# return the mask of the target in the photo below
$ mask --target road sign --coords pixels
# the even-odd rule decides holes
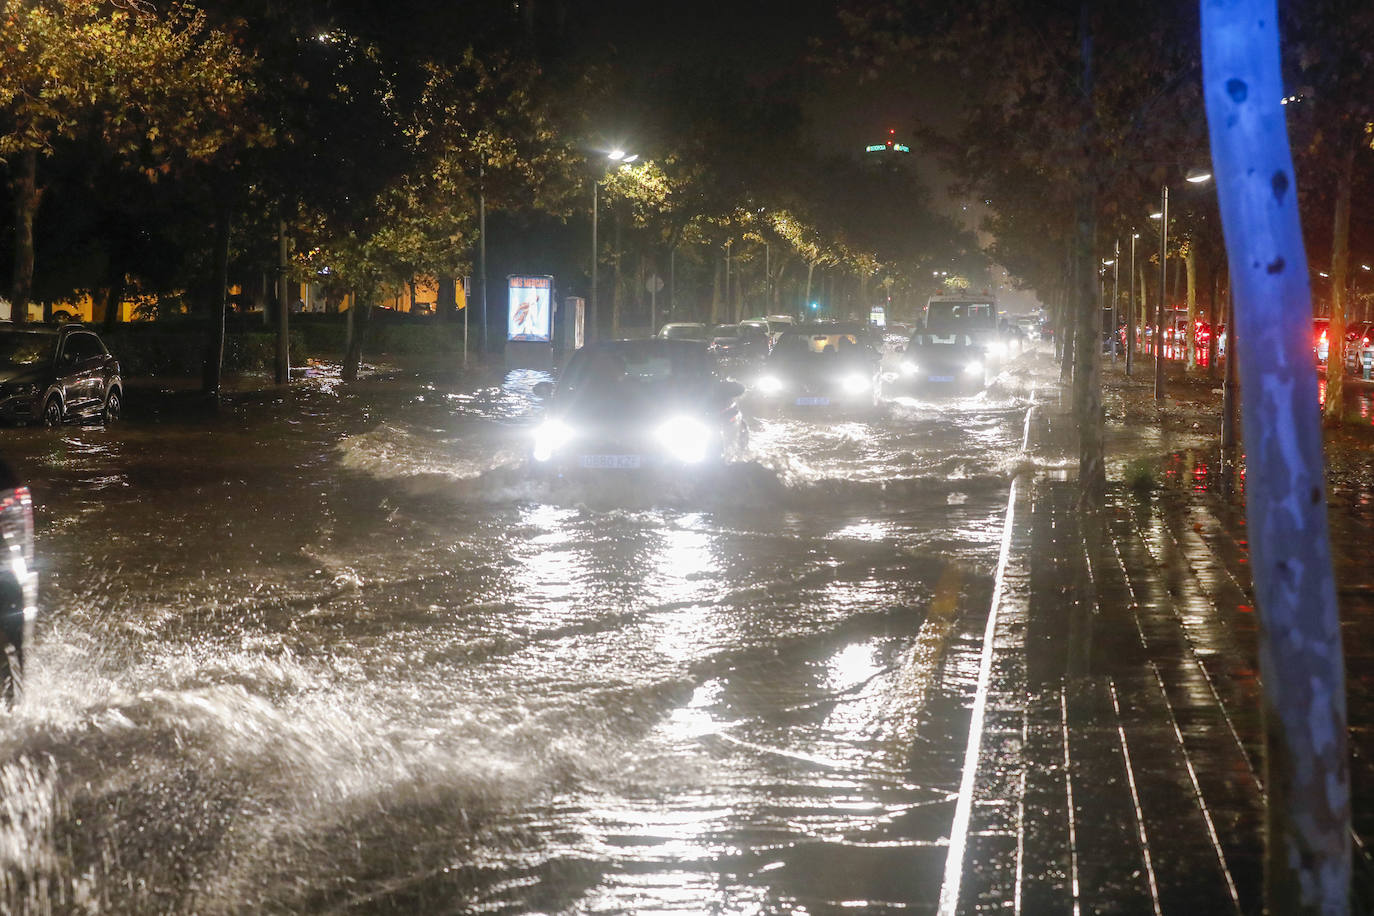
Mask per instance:
[[[646,291],[655,294],[663,289],[664,285],[663,279],[656,274],[651,274],[647,279],[645,283]]]

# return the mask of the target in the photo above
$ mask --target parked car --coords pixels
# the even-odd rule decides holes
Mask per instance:
[[[656,336],[660,339],[669,340],[689,340],[705,342],[709,340],[711,335],[706,324],[693,322],[676,322],[663,325]]]
[[[577,351],[560,377],[557,386],[535,391],[550,396],[544,421],[535,429],[531,446],[532,467],[538,472],[559,475],[636,471],[681,474],[693,467],[729,459],[742,449],[748,437],[736,400],[745,392],[741,384],[718,377],[702,342],[664,339],[643,339],[597,342]]]
[[[0,324],[0,419],[16,423],[40,422],[48,426],[57,426],[70,420],[98,418],[108,423],[118,418],[122,408],[122,381],[118,362],[95,333],[81,325],[65,325],[59,328],[17,326]]]
[[[4,551],[4,562],[0,564],[0,695],[7,706],[13,702],[16,680],[22,677],[26,649],[32,645],[32,632],[36,609],[37,575],[35,569],[33,517],[30,491],[7,465],[0,461],[0,546]]]
[[[1347,333],[1345,355],[1348,370],[1361,375],[1367,365],[1374,369],[1374,322],[1360,322],[1353,325]]]

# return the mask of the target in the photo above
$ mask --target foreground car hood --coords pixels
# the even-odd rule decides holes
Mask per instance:
[[[40,367],[0,367],[0,385],[11,385],[38,384],[43,382],[47,374],[46,370]]]

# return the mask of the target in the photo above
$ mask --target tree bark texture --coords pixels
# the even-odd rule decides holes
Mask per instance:
[[[37,184],[37,151],[31,149],[20,152],[14,159],[15,169],[12,181],[15,215],[14,263],[11,297],[11,320],[18,325],[28,320],[28,306],[31,299],[36,256],[34,232],[34,224],[41,197]]]
[[[228,303],[228,268],[231,222],[231,208],[225,203],[219,203],[216,224],[215,249],[215,274],[205,355],[203,360],[202,389],[204,393],[213,397],[218,397],[221,387],[226,318]]]
[[[1186,369],[1190,371],[1197,368],[1197,271],[1196,242],[1190,239],[1187,244],[1186,253],[1184,258],[1186,281],[1187,326],[1186,333]]]
[[[1227,249],[1241,359],[1242,424],[1246,456],[1246,507],[1255,598],[1259,615],[1259,657],[1266,730],[1267,841],[1266,902],[1270,913],[1347,913],[1351,878],[1350,803],[1344,663],[1329,540],[1316,372],[1310,349],[1312,308],[1294,172],[1284,116],[1276,0],[1201,0],[1201,19],[1204,97]]]
[[[1344,346],[1345,342],[1349,269],[1349,239],[1355,159],[1357,147],[1356,136],[1341,136],[1343,147],[1337,179],[1337,191],[1335,204],[1330,278],[1331,290],[1331,315],[1328,331],[1328,354],[1326,372],[1325,417],[1338,421],[1344,416],[1343,392],[1345,357]]]

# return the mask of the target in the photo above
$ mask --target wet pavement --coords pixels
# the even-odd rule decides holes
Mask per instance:
[[[37,501],[45,612],[25,699],[0,727],[0,912],[289,912],[1259,912],[1261,785],[1252,616],[1239,474],[1223,474],[1213,447],[1214,398],[1206,381],[1173,389],[1164,415],[1108,373],[1110,500],[1100,517],[1079,513],[1065,451],[1020,448],[1031,402],[1053,437],[1066,426],[1052,365],[1032,357],[978,398],[896,404],[879,416],[755,416],[748,459],[701,479],[547,484],[523,473],[538,372],[393,373],[345,387],[327,372],[290,389],[240,393],[219,413],[189,413],[185,394],[146,392],[120,426],[4,431],[4,454],[28,475]],[[1374,830],[1372,730],[1374,594],[1363,549],[1374,521],[1374,476],[1358,439],[1330,453],[1332,516],[1349,660],[1357,840]],[[1144,457],[1159,486],[1144,493],[1128,485]]]
[[[393,373],[345,387],[327,372],[293,387],[236,394],[219,413],[191,413],[184,393],[130,392],[127,420],[113,427],[4,430],[3,450],[34,488],[43,589],[39,639],[23,702],[0,725],[0,912],[922,912],[936,907],[957,791],[981,626],[986,617],[1033,373],[955,402],[899,402],[878,416],[788,415],[753,418],[749,459],[694,480],[612,479],[588,486],[533,481],[523,470],[541,372],[490,370],[483,374]]]

